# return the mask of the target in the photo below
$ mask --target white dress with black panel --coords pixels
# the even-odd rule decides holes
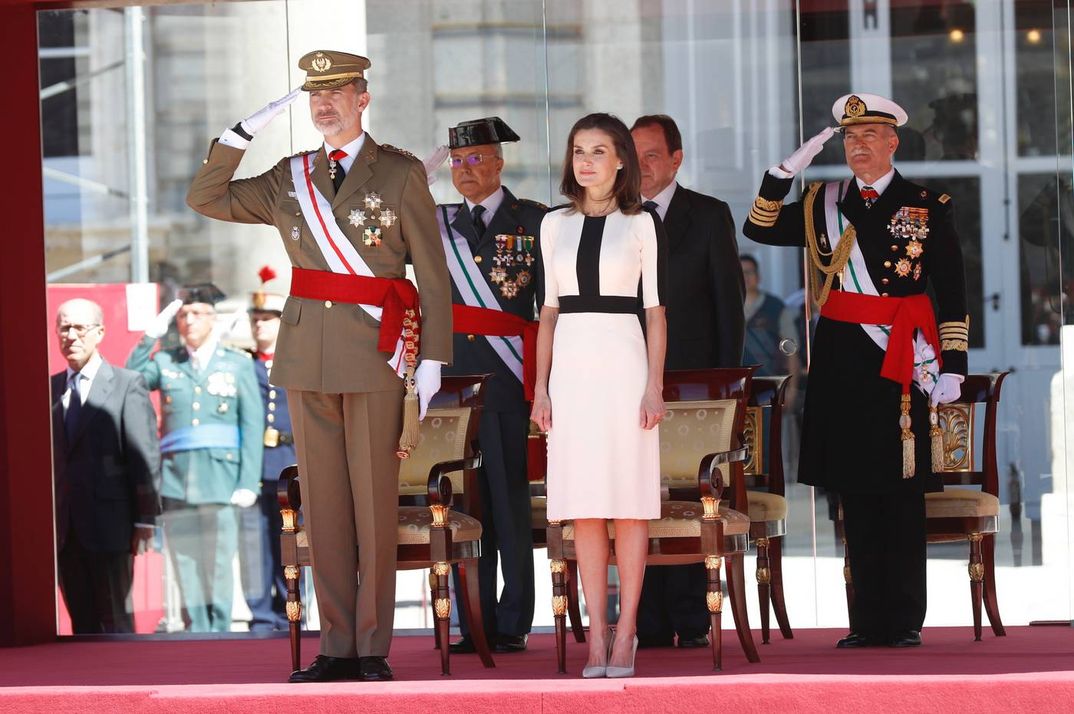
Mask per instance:
[[[639,317],[639,306],[649,308],[663,305],[666,247],[659,219],[644,211],[632,216],[618,211],[603,217],[590,217],[569,209],[549,212],[541,224],[541,242],[545,271],[545,305],[560,309],[555,331],[549,386],[552,424],[548,434],[547,516],[550,521],[584,518],[653,519],[660,517],[659,430],[642,430],[640,408],[648,377],[648,355]]]

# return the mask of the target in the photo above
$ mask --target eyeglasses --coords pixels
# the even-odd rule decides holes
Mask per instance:
[[[177,319],[183,319],[188,321],[209,318],[215,316],[215,311],[209,310],[191,310],[187,311],[178,312]]]
[[[460,168],[464,162],[470,166],[475,166],[479,165],[487,160],[498,158],[495,154],[471,154],[464,157],[450,157],[449,162],[451,168]]]
[[[57,326],[56,331],[59,336],[65,337],[73,330],[78,338],[83,338],[89,331],[102,326],[98,323],[86,324],[87,325],[77,324],[69,324],[65,323]]]

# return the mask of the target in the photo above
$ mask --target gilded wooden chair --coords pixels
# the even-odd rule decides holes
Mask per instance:
[[[969,560],[968,569],[975,641],[980,641],[982,634],[981,606],[982,602],[995,636],[1005,636],[1005,629],[1000,618],[995,580],[995,536],[999,528],[1000,501],[996,444],[998,407],[1002,383],[1009,372],[968,375],[962,385],[961,396],[957,401],[939,407],[938,413],[943,445],[943,468],[941,472],[945,491],[926,494],[926,523],[929,543],[969,542]],[[848,607],[853,603],[853,591],[849,561],[844,537],[845,562],[844,567]],[[978,440],[977,425],[981,410],[983,414],[982,432]],[[983,444],[983,453],[978,454],[977,441]],[[842,521],[836,527],[842,533]]]
[[[750,521],[750,533],[756,549],[756,568],[762,637],[762,643],[767,644],[770,639],[769,611],[771,606],[784,639],[793,639],[785,602],[782,574],[782,538],[787,532],[788,503],[785,496],[781,431],[785,393],[790,378],[786,376],[754,377],[751,384],[744,437],[751,450],[744,466],[747,488],[748,514]]]
[[[484,667],[495,667],[483,627],[478,588],[468,584],[467,572],[477,573],[477,561],[481,554],[481,511],[475,474],[482,461],[477,438],[481,401],[481,388],[486,376],[443,378],[441,389],[422,422],[419,441],[411,456],[400,463],[399,488],[398,570],[429,569],[435,640],[441,655],[442,674],[450,674],[448,638],[450,621],[449,577],[452,564],[460,564],[460,605],[466,608],[474,641]],[[281,549],[288,591],[286,609],[289,621],[292,667],[300,668],[300,624],[302,607],[298,582],[301,567],[310,565],[307,535],[301,524],[301,500],[297,465],[282,471],[277,494],[283,518]],[[456,503],[463,512],[452,509]]]
[[[747,502],[742,466],[748,452],[741,441],[752,368],[675,371],[665,373],[664,396],[668,412],[660,427],[661,473],[669,498],[662,502],[660,519],[650,521],[648,564],[704,563],[708,575],[707,602],[710,618],[713,670],[722,669],[722,603],[721,568],[725,557],[728,561],[728,591],[741,644],[751,663],[759,660],[746,617],[743,555],[748,547],[749,520],[745,513],[734,510],[722,502],[725,490],[738,491],[741,504]],[[547,538],[553,589],[552,605],[556,628],[558,672],[566,672],[566,615],[568,607],[567,565],[576,559],[572,521],[547,521]],[[614,524],[609,523],[614,561]]]

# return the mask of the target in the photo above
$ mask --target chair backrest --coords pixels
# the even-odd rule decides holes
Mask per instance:
[[[996,437],[998,407],[1002,383],[1009,372],[998,372],[986,374],[969,374],[963,382],[959,399],[951,403],[940,406],[938,410],[939,425],[943,433],[943,465],[942,476],[945,486],[978,485],[986,492],[998,496],[999,491]],[[983,404],[984,418],[982,438],[983,454],[977,456],[977,411]]]
[[[431,403],[424,420],[421,422],[418,442],[410,457],[401,461],[399,476],[399,493],[403,503],[417,505],[424,504],[430,471],[438,463],[466,458],[472,455],[477,448],[477,435],[482,403],[482,388],[487,375],[443,377],[441,389]],[[476,494],[473,470],[464,470],[449,475],[456,505],[464,510],[471,496]]]
[[[745,442],[750,448],[750,454],[744,468],[748,486],[765,487],[769,492],[781,495],[785,494],[782,445],[782,415],[787,387],[790,381],[790,376],[754,376],[751,382],[744,431]]]
[[[733,368],[729,369],[687,370],[667,371],[664,376],[664,400],[668,412],[660,426],[661,486],[669,492],[697,492],[699,466],[706,455],[717,452],[724,452],[740,447],[745,419],[746,403],[753,368]],[[723,476],[724,485],[736,493],[741,489],[741,499],[744,504],[745,489],[741,463],[718,465]],[[739,503],[737,498],[731,497],[732,504]]]

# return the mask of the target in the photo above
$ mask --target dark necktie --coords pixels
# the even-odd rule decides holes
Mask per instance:
[[[643,202],[643,208],[650,211],[656,211],[658,206],[656,202],[652,200],[648,200]]]
[[[335,190],[338,193],[345,177],[345,173],[341,164],[342,159],[348,156],[347,152],[337,149],[329,152],[329,158],[331,161],[329,171]]]
[[[483,218],[483,214],[487,211],[483,205],[477,204],[471,211],[476,236],[479,240],[484,235],[486,228],[486,224]]]
[[[69,442],[73,439],[81,411],[83,406],[81,396],[80,388],[81,374],[76,372],[70,379],[70,390],[68,406],[65,416],[65,431]]]
[[[860,189],[861,196],[867,208],[871,208],[871,207],[879,197],[879,193],[871,186],[865,186]]]

